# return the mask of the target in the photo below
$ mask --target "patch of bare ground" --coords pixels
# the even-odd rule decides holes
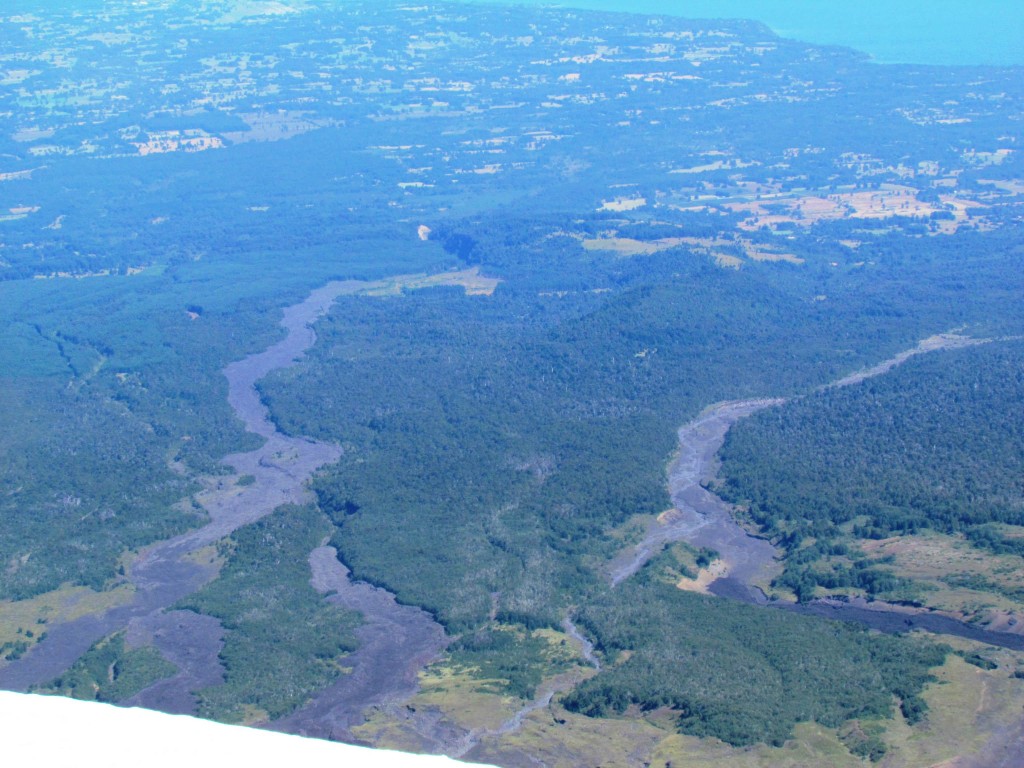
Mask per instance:
[[[157,132],[150,132],[145,142],[133,143],[140,156],[178,152],[191,153],[223,148],[225,144],[220,137],[211,135],[200,129],[172,130]]]
[[[603,201],[599,211],[605,211],[622,212],[634,210],[644,207],[647,203],[646,199],[641,197],[616,197],[611,200]]]
[[[462,287],[469,296],[491,296],[501,280],[497,278],[490,278],[481,274],[479,266],[467,269],[433,274],[407,275],[384,279],[373,283],[366,283],[364,288],[355,292],[361,295],[380,297],[401,295],[405,292],[440,286],[449,286]]]
[[[33,275],[33,279],[80,279],[100,277],[108,277],[117,275],[122,276],[132,276],[142,274],[148,268],[141,266],[129,267],[122,272],[112,269],[107,269],[78,272],[63,271],[37,274]]]
[[[309,112],[297,111],[258,112],[242,113],[238,115],[248,126],[248,130],[225,132],[222,137],[233,144],[252,142],[268,142],[284,140],[336,124],[333,120],[311,118]]]
[[[707,567],[700,569],[696,578],[683,577],[676,584],[677,589],[705,594],[710,594],[709,585],[719,579],[727,577],[730,569],[724,560],[716,559]]]
[[[582,246],[589,251],[608,252],[623,257],[646,255],[685,245],[693,251],[713,258],[720,267],[739,268],[744,259],[723,249],[739,250],[748,259],[767,262],[783,261],[801,265],[805,260],[774,246],[759,243],[742,236],[703,238],[685,236],[644,240],[618,236],[612,231],[595,238],[580,238]]]
[[[1018,180],[998,180],[980,179],[977,181],[981,184],[990,185],[1007,193],[1013,195],[1019,195],[1024,194],[1024,181]]]
[[[638,255],[649,255],[668,248],[673,247],[664,241],[642,241],[630,238],[610,236],[609,237],[591,238],[583,239],[581,244],[585,250],[610,252],[620,256],[626,257]]]
[[[352,729],[353,735],[362,742],[381,747],[445,753],[452,757],[479,760],[492,748],[502,750],[524,729],[536,721],[550,718],[550,713],[560,709],[557,704],[558,698],[601,669],[593,646],[568,618],[563,623],[564,633],[551,630],[539,630],[534,633],[544,637],[553,648],[574,647],[579,662],[568,670],[544,678],[529,702],[497,691],[503,681],[482,679],[477,670],[456,666],[442,661],[422,671],[419,676],[419,690],[415,696],[402,702],[393,702],[370,711],[365,723]],[[533,757],[518,753],[514,746],[511,751],[517,755],[502,764],[513,765],[522,759],[532,764]]]
[[[466,759],[514,767],[547,766],[551,768],[577,768],[581,766],[604,766],[610,768],[617,766],[636,768],[647,765],[650,754],[665,736],[665,732],[644,722],[625,719],[593,719],[570,713],[553,703],[549,708],[532,714],[517,732],[501,739],[486,739],[466,755]]]

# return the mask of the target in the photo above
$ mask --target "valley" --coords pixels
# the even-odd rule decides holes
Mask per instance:
[[[1019,748],[1024,684],[1024,516],[1022,182],[1020,67],[878,64],[862,52],[790,39],[751,19],[698,19],[498,4],[225,0],[27,1],[0,14],[0,480],[0,687],[195,714],[223,722],[514,766],[531,765],[998,765]]]

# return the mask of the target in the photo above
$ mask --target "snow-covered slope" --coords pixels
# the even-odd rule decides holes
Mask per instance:
[[[467,765],[448,758],[371,749],[229,725],[135,708],[123,708],[53,696],[29,695],[0,691],[0,762],[6,766],[73,766],[80,768],[210,768],[280,766],[348,768],[458,768]]]

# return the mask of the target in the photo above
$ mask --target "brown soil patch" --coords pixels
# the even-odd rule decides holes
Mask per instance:
[[[701,568],[696,579],[683,578],[675,585],[679,589],[685,591],[695,592],[703,594],[708,594],[710,584],[716,580],[724,577],[728,575],[729,571],[728,565],[722,559],[716,559],[706,568]]]
[[[249,130],[225,132],[223,135],[226,140],[234,144],[244,143],[253,141],[268,142],[285,140],[333,124],[333,121],[321,119],[309,119],[309,112],[299,111],[241,113],[239,117],[249,126]]]
[[[647,203],[646,199],[641,197],[617,197],[609,201],[603,201],[599,210],[621,212],[633,210],[644,207]]]
[[[1017,180],[992,180],[978,179],[979,183],[992,185],[997,188],[1014,195],[1024,194],[1024,182]]]
[[[140,156],[177,152],[197,152],[220,148],[225,145],[220,137],[208,135],[201,131],[195,130],[187,130],[185,131],[171,131],[150,133],[148,141],[134,144]]]
[[[672,246],[652,241],[647,242],[629,238],[615,237],[603,237],[601,238],[589,238],[582,241],[583,248],[588,251],[598,251],[611,252],[624,257],[639,255],[649,255]]]

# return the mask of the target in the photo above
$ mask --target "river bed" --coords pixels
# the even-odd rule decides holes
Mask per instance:
[[[195,711],[195,691],[218,683],[223,673],[218,656],[224,633],[216,619],[167,609],[217,576],[217,565],[193,555],[284,504],[309,501],[306,483],[318,469],[338,460],[343,453],[338,445],[279,433],[254,385],[267,374],[294,364],[317,340],[312,326],[339,296],[383,288],[390,284],[338,280],[312,292],[306,300],[283,311],[284,338],[267,349],[225,366],[229,404],[248,430],[266,440],[259,449],[227,456],[223,462],[235,472],[194,497],[209,514],[209,521],[200,528],[145,548],[130,564],[127,575],[136,590],[129,604],[48,628],[47,637],[23,657],[0,670],[0,688],[22,690],[47,682],[65,671],[97,640],[126,628],[129,646],[153,645],[179,668],[175,675],[150,686],[125,703],[182,714]],[[681,540],[718,551],[729,571],[710,585],[710,592],[752,603],[773,605],[802,613],[856,621],[888,632],[918,627],[1024,650],[1024,636],[983,630],[945,616],[833,601],[798,606],[769,602],[757,585],[769,583],[782,569],[772,544],[747,534],[733,519],[730,505],[706,489],[718,470],[717,455],[729,428],[741,418],[785,402],[780,399],[755,399],[715,405],[679,430],[679,450],[668,472],[673,509],[649,525],[641,542],[622,553],[610,566],[609,578],[613,587],[633,574],[668,543]],[[351,671],[317,694],[308,705],[267,727],[321,737],[353,741],[351,728],[361,723],[368,707],[393,705],[415,694],[418,671],[437,658],[447,641],[442,628],[419,608],[400,605],[384,590],[353,581],[331,547],[324,546],[310,553],[311,582],[328,600],[362,613],[365,623],[357,631],[360,647],[345,660]],[[484,736],[495,738],[516,731],[529,713],[547,706],[553,696],[579,682],[568,675],[553,681],[494,733],[462,734],[460,752],[470,752]],[[979,342],[946,335],[933,338],[885,362],[833,384],[841,387],[884,372],[916,353]],[[588,640],[569,622],[565,630],[581,644],[583,655],[596,670],[601,666]],[[436,745],[447,741],[453,724],[438,723],[426,739]],[[243,487],[236,484],[241,475],[251,475],[255,481]]]
[[[710,582],[708,591],[717,596],[835,620],[853,621],[883,632],[894,633],[918,629],[975,640],[1017,650],[1024,650],[1024,634],[989,630],[938,612],[859,599],[817,600],[802,604],[769,600],[761,588],[783,571],[779,551],[767,540],[751,535],[733,519],[732,506],[706,488],[715,481],[719,465],[716,457],[732,424],[763,409],[784,404],[785,399],[753,399],[723,403],[709,408],[678,430],[679,447],[667,473],[673,508],[649,524],[640,542],[619,554],[611,563],[608,577],[613,587],[633,574],[671,542],[684,541],[696,547],[706,547],[718,551],[726,573]],[[951,334],[938,334],[874,366],[839,379],[827,387],[846,387],[885,373],[915,355],[982,344],[988,341]]]
[[[21,691],[50,681],[65,671],[99,639],[127,628],[129,645],[151,644],[180,668],[176,676],[155,683],[126,702],[175,713],[193,713],[195,706],[194,691],[220,682],[223,672],[218,656],[224,633],[216,620],[189,612],[166,610],[217,577],[217,566],[194,555],[240,528],[267,515],[284,503],[305,503],[312,498],[305,485],[317,470],[340,459],[343,451],[335,444],[281,434],[272,422],[255,386],[268,373],[293,365],[317,340],[312,326],[340,296],[394,287],[396,278],[386,282],[334,281],[312,292],[305,301],[285,309],[281,323],[286,332],[284,338],[262,351],[225,366],[229,404],[248,430],[266,440],[257,450],[229,455],[222,460],[236,474],[218,478],[194,497],[210,517],[204,526],[142,549],[126,571],[136,590],[129,604],[48,628],[46,638],[18,660],[0,669],[0,688]],[[343,678],[287,722],[295,729],[327,736],[344,731],[360,711],[382,698],[414,691],[416,671],[431,660],[445,644],[443,630],[422,611],[395,605],[393,596],[369,586],[349,583],[346,568],[323,548],[310,555],[314,585],[329,585],[337,594],[329,599],[363,614],[365,625],[357,631],[364,645],[351,657],[355,674]],[[363,685],[374,653],[385,654],[378,665],[382,672]],[[255,480],[239,487],[237,479],[247,474]]]

